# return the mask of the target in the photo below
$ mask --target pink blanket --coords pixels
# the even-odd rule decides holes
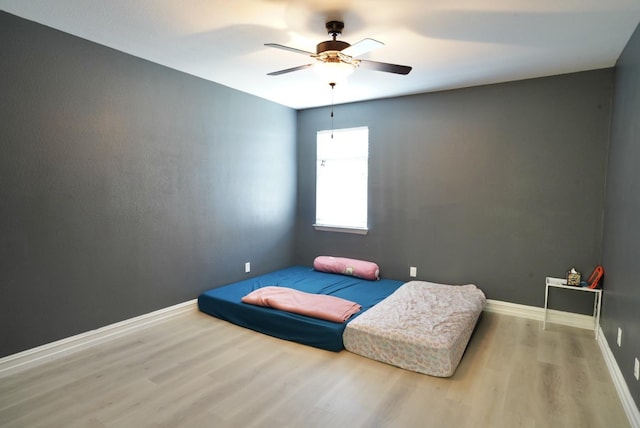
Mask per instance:
[[[340,323],[344,322],[361,309],[361,305],[344,299],[328,295],[314,294],[308,293],[285,287],[271,286],[266,286],[253,291],[242,298],[242,302],[256,305],[269,307],[281,310]]]

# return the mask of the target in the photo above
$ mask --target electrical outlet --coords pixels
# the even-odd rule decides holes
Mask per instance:
[[[640,380],[640,362],[637,357],[636,359],[635,357],[634,370],[634,377],[637,379],[635,380]]]
[[[245,273],[249,273],[251,269],[250,264],[250,262],[246,262],[245,265]]]
[[[618,328],[617,339],[617,344],[620,348],[621,347],[622,339],[622,330],[619,326]]]
[[[415,267],[410,267],[409,277],[415,278],[417,275],[417,268]]]

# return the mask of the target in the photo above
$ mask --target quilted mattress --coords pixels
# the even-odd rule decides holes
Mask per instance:
[[[344,345],[347,350],[365,357],[406,369],[433,376],[446,377],[453,375],[461,359],[479,316],[484,307],[486,300],[483,292],[474,285],[448,285],[419,281],[411,281],[403,285],[381,302],[349,323],[343,334]]]

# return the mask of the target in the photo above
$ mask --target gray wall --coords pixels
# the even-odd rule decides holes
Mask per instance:
[[[91,43],[0,12],[0,85],[0,237],[0,357],[196,297],[200,291],[244,277],[243,262],[252,261],[253,275],[295,263],[310,264],[317,254],[331,254],[365,258],[380,262],[384,276],[406,280],[409,265],[418,266],[420,279],[445,282],[476,282],[492,299],[542,306],[544,275],[561,276],[570,265],[588,273],[600,259],[603,195],[613,72],[606,70],[401,98],[336,106],[335,128],[368,125],[371,131],[370,194],[370,234],[363,236],[314,231],[315,131],[330,127],[329,108],[295,111]],[[618,324],[625,328],[625,347],[613,350],[637,400],[639,390],[630,376],[633,356],[640,354],[637,317],[638,287],[632,282],[638,253],[637,235],[638,199],[634,198],[640,178],[632,161],[638,157],[638,36],[637,31],[619,63],[614,110],[603,259],[607,270],[603,328],[611,345]],[[557,295],[558,309],[587,309],[591,301],[574,296]],[[299,185],[296,221],[296,179]]]
[[[603,253],[603,265],[606,270],[604,283],[602,328],[636,404],[640,407],[640,384],[633,376],[634,358],[640,358],[640,283],[639,279],[640,243],[640,60],[640,27],[638,27],[627,45],[616,66],[615,90],[614,95],[606,194]],[[623,328],[622,348],[616,345],[617,327]]]
[[[16,17],[0,12],[0,124],[0,357],[194,298],[203,290],[244,277],[244,261],[252,261],[252,275],[292,264],[296,182],[295,111],[86,41]]]
[[[335,129],[367,125],[370,131],[369,202],[369,234],[364,236],[313,230],[315,203],[315,132],[330,127],[329,108],[298,111],[298,214],[296,232],[296,262],[310,264],[315,256],[322,254],[363,258],[379,262],[384,277],[408,279],[409,265],[418,267],[418,279],[448,283],[476,283],[484,290],[488,298],[535,306],[543,306],[545,275],[562,276],[572,265],[588,274],[600,261],[606,161],[613,71],[602,70],[488,86],[337,106],[335,110]],[[552,296],[556,309],[590,312],[594,300],[580,293],[563,293]]]

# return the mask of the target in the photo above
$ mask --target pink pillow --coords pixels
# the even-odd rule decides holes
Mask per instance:
[[[319,256],[315,258],[313,265],[314,269],[324,272],[335,273],[358,277],[363,279],[372,280],[379,280],[379,267],[376,263],[360,260],[347,258],[327,256]]]

